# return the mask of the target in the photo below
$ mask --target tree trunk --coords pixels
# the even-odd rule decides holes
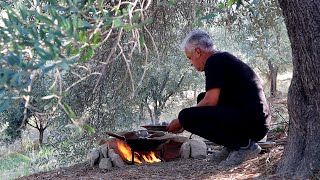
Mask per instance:
[[[161,111],[158,107],[157,109],[154,109],[154,115],[155,119],[154,117],[154,123],[157,124],[158,124],[160,120]]]
[[[315,172],[320,171],[320,153],[319,149],[320,145],[320,118],[320,60],[320,1],[300,0],[278,0],[282,9],[288,31],[289,38],[291,43],[293,59],[293,76],[291,84],[289,88],[288,96],[289,126],[288,142],[284,151],[284,155],[277,168],[277,173],[289,173],[296,178],[301,179],[309,178]]]
[[[44,131],[46,129],[41,128],[40,130],[39,128],[39,144],[41,147],[43,143]]]
[[[145,120],[144,111],[144,107],[143,103],[140,103],[139,106],[139,124],[140,122]]]
[[[276,66],[273,70],[272,72],[271,70],[271,80],[270,93],[272,97],[275,97],[277,92],[277,77],[278,69]]]
[[[270,60],[269,59],[268,63],[270,75],[270,93],[271,97],[275,97],[277,92],[277,78],[278,68],[275,64],[274,66]]]
[[[154,124],[153,115],[152,116],[152,111],[148,104],[147,99],[145,99],[145,104],[148,110],[149,115],[151,119],[151,123]]]

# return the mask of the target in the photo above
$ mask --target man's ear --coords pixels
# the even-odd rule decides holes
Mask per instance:
[[[201,50],[199,48],[195,48],[195,51],[198,55],[199,57],[201,54]]]

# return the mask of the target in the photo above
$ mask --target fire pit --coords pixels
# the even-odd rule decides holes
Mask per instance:
[[[154,152],[161,144],[165,142],[164,140],[160,139],[153,139],[153,137],[155,137],[159,136],[159,132],[141,131],[133,131],[135,132],[130,132],[126,133],[122,136],[118,134],[107,132],[108,135],[116,138],[121,140],[126,143],[129,147],[131,151],[131,164],[134,164],[135,160],[135,153],[138,152],[142,153],[147,152],[153,151],[153,154],[149,155],[150,156],[155,156]],[[122,147],[122,151],[124,151],[125,147]],[[146,162],[148,158],[144,158]],[[143,156],[141,157],[145,157],[147,156]],[[138,162],[137,159],[136,162]]]
[[[123,163],[130,164],[139,163],[148,163],[173,161],[179,158],[204,158],[207,154],[207,146],[203,141],[194,139],[188,139],[188,137],[156,131],[140,132],[135,131],[133,132],[128,132],[119,134],[111,133],[107,133],[114,138],[98,139],[98,146],[89,151],[88,156],[87,156],[91,166],[98,164],[100,169],[108,169],[112,166],[121,167]]]

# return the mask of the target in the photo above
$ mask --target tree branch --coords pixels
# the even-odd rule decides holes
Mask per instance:
[[[38,130],[39,130],[39,128],[31,124],[27,121],[26,124],[27,124],[32,127]]]

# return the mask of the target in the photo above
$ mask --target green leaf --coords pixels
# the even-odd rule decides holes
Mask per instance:
[[[58,25],[62,27],[63,29],[67,30],[69,26],[69,23],[64,17],[60,16],[56,19],[58,19]]]
[[[87,124],[83,124],[82,128],[86,130],[88,132],[90,133],[88,134],[92,134],[95,133],[95,128],[94,128]]]
[[[71,54],[71,48],[72,48],[71,44],[69,44],[65,46],[65,48],[67,56],[70,56]]]
[[[2,19],[4,22],[5,26],[9,28],[10,26],[11,28],[11,23],[12,25],[11,21],[5,18],[4,20],[2,17]],[[7,29],[10,30],[12,31],[12,29]]]
[[[41,76],[45,75],[46,74],[56,66],[56,64],[50,64],[52,65],[48,65],[43,67],[41,72]]]
[[[31,70],[36,70],[42,67],[43,65],[44,67],[45,61],[41,61],[39,62],[34,64],[34,62],[30,63],[31,67]]]
[[[86,35],[84,30],[81,30],[79,34],[79,38],[80,42],[86,42],[87,40]]]
[[[23,40],[22,43],[20,40],[18,44],[21,46],[25,47],[26,46],[32,47],[34,44],[34,43],[35,42],[31,41],[26,40],[28,41]]]
[[[84,1],[80,1],[78,4],[78,9],[81,10],[82,10],[87,2],[86,0]]]
[[[8,64],[12,66],[17,65],[18,65],[20,64],[20,60],[19,56],[14,55],[12,52],[9,52],[9,56],[5,57],[4,59]]]
[[[7,3],[0,1],[0,7],[7,9],[11,9],[9,5]]]
[[[80,53],[80,50],[77,48],[71,51],[71,55],[76,55]]]
[[[145,42],[143,33],[140,33],[139,42],[141,47]]]
[[[62,42],[61,41],[58,37],[54,37],[55,42],[58,46],[58,47],[62,46]]]
[[[49,47],[49,51],[52,56],[53,56],[53,59],[56,59],[58,54],[56,46],[52,44],[48,45]]]
[[[123,23],[121,19],[115,19],[113,20],[115,29],[116,27],[120,27],[123,26],[124,23]]]
[[[48,33],[44,30],[43,26],[40,26],[40,31],[39,29],[40,33],[40,38],[42,39],[46,39],[46,33]]]
[[[53,60],[55,56],[52,52],[47,52],[41,48],[37,46],[36,45],[35,49],[37,53],[42,59],[47,60]]]
[[[235,0],[228,0],[227,5],[228,6],[229,6],[233,5]]]
[[[52,5],[57,5],[57,0],[46,0]]]
[[[92,41],[94,44],[98,44],[100,42],[101,34],[99,31],[95,33],[92,39]]]
[[[38,41],[39,37],[39,36],[38,32],[37,27],[33,26],[34,27],[30,27],[29,31],[32,35],[35,41]]]
[[[174,6],[176,4],[175,0],[169,0],[168,2],[170,6]]]
[[[83,20],[79,20],[78,23],[78,27],[77,25],[78,29],[84,30],[89,29],[93,28],[92,27],[88,22]]]
[[[65,112],[66,112],[69,117],[72,121],[74,123],[77,125],[76,120],[75,122],[76,116],[75,114],[69,105],[64,102],[63,104]]]
[[[141,14],[139,13],[134,13],[134,15],[132,17],[132,22],[135,23],[136,22],[140,22],[141,16]]]
[[[237,0],[237,5],[243,5],[243,0]]]
[[[69,70],[69,66],[68,63],[64,62],[63,62],[59,64],[60,67],[66,71]]]
[[[85,52],[83,56],[82,54],[81,60],[84,62],[85,62],[89,59],[93,57],[94,51],[93,47],[91,46],[87,46],[84,51]]]
[[[0,104],[0,113],[6,109],[6,108],[9,104],[11,100],[11,95],[10,97]]]
[[[48,17],[38,14],[36,14],[35,18],[40,21],[43,22],[47,23],[48,24],[53,25],[54,24],[52,20],[51,21]]]
[[[11,77],[10,82],[10,86],[15,87],[21,87],[22,79],[22,77],[20,73],[16,73]]]
[[[24,5],[22,3],[20,7],[20,9],[19,7],[21,14],[22,18],[25,22],[27,19],[27,11]]]
[[[69,23],[70,27],[68,31],[69,32],[69,36],[75,35],[74,34],[76,29],[78,25],[77,26],[78,22],[76,18],[77,17],[72,17],[69,19]]]

